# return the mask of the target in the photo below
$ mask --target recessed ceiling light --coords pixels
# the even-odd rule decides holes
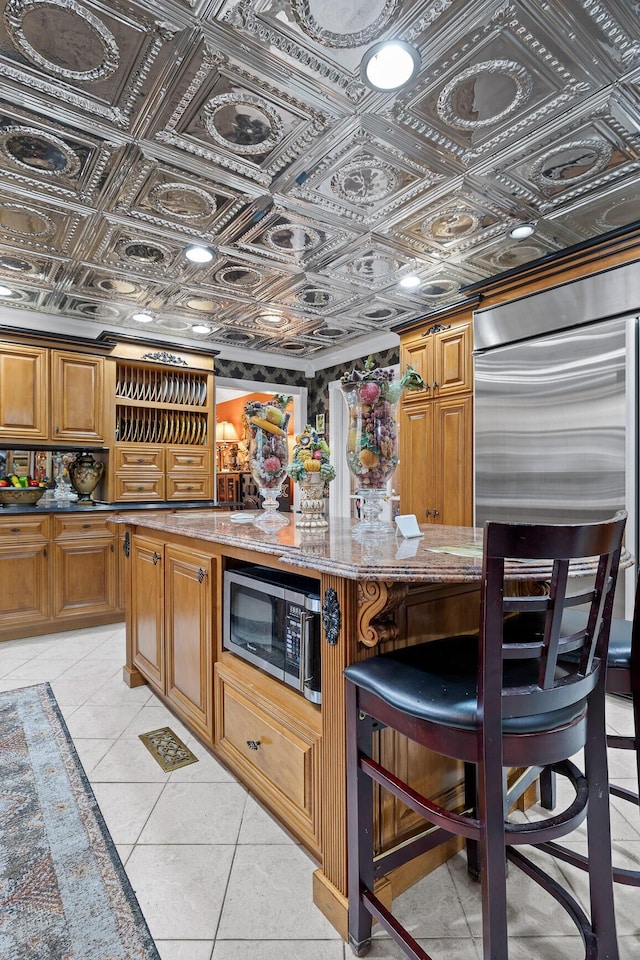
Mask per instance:
[[[189,246],[185,251],[185,256],[191,261],[197,263],[209,263],[213,258],[214,254],[208,247],[197,245]]]
[[[212,329],[209,325],[203,324],[194,324],[191,329],[195,333],[202,334],[206,334],[211,333]]]
[[[13,295],[13,290],[3,285],[0,285],[0,296],[4,297]]]
[[[416,74],[421,64],[420,56],[415,47],[404,40],[385,41],[375,44],[368,50],[363,58],[361,66],[361,77],[366,84],[376,90],[387,91],[396,90],[406,85]]]
[[[154,318],[152,315],[145,313],[139,313],[133,314],[132,319],[138,322],[142,323],[146,323],[153,322]]]
[[[261,321],[269,324],[276,325],[280,324],[282,319],[279,315],[273,314],[265,314],[260,317]]]
[[[409,289],[413,289],[419,286],[421,281],[419,277],[414,275],[409,275],[404,277],[399,281],[399,285],[404,288]]]
[[[535,231],[535,225],[532,223],[522,223],[515,226],[509,230],[509,235],[512,239],[519,240],[525,239],[531,236]]]

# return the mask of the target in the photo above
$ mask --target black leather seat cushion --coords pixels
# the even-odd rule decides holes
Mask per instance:
[[[476,727],[477,697],[478,638],[474,636],[460,636],[429,642],[387,653],[346,667],[345,675],[358,685],[375,694],[395,708],[409,715],[435,723],[472,731]],[[575,719],[582,713],[585,705],[581,702],[559,711],[522,717],[503,718],[503,733],[526,733],[551,729]],[[504,662],[503,680],[506,685],[524,686],[536,683],[538,665],[536,660],[514,660]]]

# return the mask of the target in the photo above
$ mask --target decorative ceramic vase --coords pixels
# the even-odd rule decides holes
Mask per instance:
[[[91,495],[101,480],[104,470],[104,464],[96,460],[90,452],[82,452],[77,454],[75,458],[68,468],[71,484],[78,494],[78,504],[93,504]]]
[[[324,494],[325,480],[319,473],[308,475],[306,479],[299,482],[300,492],[300,503],[301,517],[295,521],[298,528],[309,530],[320,530],[328,527],[328,522],[324,516]]]

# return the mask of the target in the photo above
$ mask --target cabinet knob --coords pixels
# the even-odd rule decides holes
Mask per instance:
[[[83,525],[82,523],[82,528],[85,529],[90,529],[90,524],[88,523],[84,523]]]
[[[251,751],[252,750],[257,751],[261,745],[260,741],[252,740],[247,740],[247,745]]]
[[[14,528],[10,528],[10,532],[14,534],[19,534],[21,529],[22,528],[16,527],[12,527]]]
[[[197,578],[199,583],[202,583],[204,579],[208,578],[208,572],[204,569],[201,566],[198,571]]]
[[[428,509],[426,509],[425,512],[425,516],[428,517],[431,515],[431,511]]]
[[[154,566],[157,565],[161,558],[159,554],[158,553],[154,551],[153,555],[152,556],[152,561]]]
[[[433,385],[433,389],[436,390],[440,387],[439,386],[438,383],[434,381]]]
[[[46,558],[48,557],[48,553],[47,548],[44,548],[43,551],[43,557]]]
[[[436,508],[435,510],[434,508],[433,513],[434,518],[439,516],[439,512]]]

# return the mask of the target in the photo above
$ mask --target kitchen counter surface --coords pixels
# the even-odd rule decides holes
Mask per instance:
[[[390,534],[361,542],[354,538],[352,521],[334,518],[324,532],[305,531],[295,527],[295,514],[285,518],[290,522],[274,530],[265,530],[255,523],[262,515],[256,511],[241,512],[192,510],[174,514],[150,511],[132,521],[139,527],[253,551],[277,557],[284,564],[357,580],[414,582],[418,583],[477,582],[480,578],[483,531],[479,529],[438,525],[423,525],[421,538],[406,539],[394,536],[394,528],[390,525]],[[509,564],[508,575],[513,580],[543,579],[546,564],[522,561]],[[575,577],[594,568],[586,562],[573,565],[572,572]],[[128,522],[123,516],[119,522]]]
[[[88,505],[83,505],[77,501],[63,501],[47,500],[43,497],[36,505],[8,506],[0,506],[0,517],[21,514],[46,513],[53,513],[57,514],[74,512],[93,513],[98,512],[153,511],[177,510],[229,509],[229,502],[221,503],[214,501],[176,501],[152,502],[146,501],[134,502],[114,502],[110,503],[95,501]],[[240,506],[239,503],[232,506]]]

